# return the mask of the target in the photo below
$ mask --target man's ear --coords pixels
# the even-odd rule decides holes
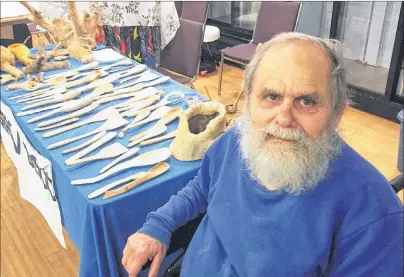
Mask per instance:
[[[349,105],[349,102],[347,101],[346,100],[345,104],[338,114],[335,122],[335,126],[338,126],[342,118],[342,117]]]

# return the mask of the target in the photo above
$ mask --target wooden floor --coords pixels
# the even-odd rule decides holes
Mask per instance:
[[[1,144],[1,277],[23,277],[27,276],[50,277],[63,277],[78,276],[79,256],[77,249],[69,239],[66,233],[67,249],[61,247],[42,216],[34,207],[19,196],[18,181],[15,168],[5,153],[3,146]],[[349,144],[374,165],[389,179],[394,177],[399,173],[396,167],[399,136],[399,125],[364,112],[349,108],[343,117],[339,130],[340,134]],[[226,104],[232,103],[239,90],[243,71],[226,65],[223,79],[222,98],[217,95],[218,76],[199,77],[195,84],[197,90],[205,95],[205,85],[211,97]]]

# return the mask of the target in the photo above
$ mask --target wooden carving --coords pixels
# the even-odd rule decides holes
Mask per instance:
[[[62,44],[64,48],[68,49],[70,56],[82,63],[89,63],[95,60],[92,54],[92,49],[96,48],[96,40],[95,42],[97,28],[100,18],[100,6],[95,1],[91,6],[91,13],[85,11],[79,16],[75,2],[68,2],[68,8],[70,19],[63,17],[54,18],[52,21],[45,17],[38,11],[32,7],[29,3],[22,1],[21,3],[29,10],[31,14],[29,18],[30,21],[43,27],[55,41]]]
[[[190,161],[202,159],[206,151],[219,135],[223,133],[226,127],[226,111],[223,105],[216,101],[211,101],[192,105],[191,107],[180,116],[180,121],[176,132],[176,136],[170,146],[171,155],[178,160],[185,161]]]
[[[15,66],[15,59],[14,55],[10,52],[10,50],[3,46],[0,46],[0,69],[14,76],[18,79],[23,77],[24,73],[17,68]]]

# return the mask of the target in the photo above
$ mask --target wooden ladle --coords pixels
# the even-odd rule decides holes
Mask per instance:
[[[168,171],[169,167],[170,167],[168,163],[164,162],[160,162],[151,168],[146,174],[139,178],[120,188],[113,190],[105,192],[103,199],[107,199],[124,193],[145,182],[155,178],[161,175],[167,171]]]

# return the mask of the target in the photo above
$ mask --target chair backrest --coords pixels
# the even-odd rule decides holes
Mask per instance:
[[[160,61],[161,67],[188,77],[193,78],[198,74],[199,63],[202,50],[202,46],[204,33],[204,24],[180,18],[180,27],[174,37],[166,47],[162,51]]]
[[[182,7],[181,18],[197,22],[204,24],[206,23],[206,20],[208,8],[208,1],[184,1],[182,5]]]
[[[297,2],[270,2],[262,1],[259,10],[257,18],[253,37],[252,42],[256,44],[265,42],[271,39],[275,35],[284,32],[294,32],[297,24],[301,4]]]
[[[177,12],[179,18],[181,17],[182,13],[183,1],[175,1],[175,3],[174,1]]]

